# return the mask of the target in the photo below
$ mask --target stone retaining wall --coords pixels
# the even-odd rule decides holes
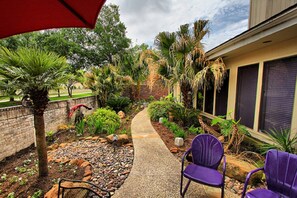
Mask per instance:
[[[19,151],[28,147],[34,143],[34,122],[33,115],[30,110],[21,106],[16,106],[12,107],[2,108],[0,110],[0,161],[6,157],[10,156],[14,154]],[[46,111],[44,115],[45,117],[45,125],[46,131],[56,131],[58,126],[61,124],[67,124],[69,121],[68,115],[69,109],[73,106],[77,104],[84,104],[90,107],[96,108],[97,106],[96,100],[94,96],[82,98],[65,101],[60,101],[50,102]],[[93,111],[86,111],[83,107],[82,109],[85,114],[91,113]]]

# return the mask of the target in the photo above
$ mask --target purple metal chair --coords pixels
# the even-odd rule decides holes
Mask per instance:
[[[281,151],[275,150],[274,149],[267,151],[266,158],[264,167],[256,169],[248,173],[243,190],[242,197],[253,198],[267,197],[272,198],[297,198],[297,155]],[[246,192],[247,186],[251,175],[259,170],[263,170],[266,177],[267,187],[269,189],[256,189],[247,193]]]
[[[181,178],[180,191],[181,195],[183,198],[191,182],[192,181],[206,185],[217,187],[221,187],[221,197],[224,198],[224,185],[226,165],[226,159],[224,155],[224,151],[223,147],[221,143],[217,138],[212,135],[208,134],[202,134],[197,136],[193,139],[192,144],[190,149],[186,151],[182,158]],[[192,155],[192,162],[184,170],[184,162],[186,157],[191,153]],[[223,174],[217,171],[217,169],[223,157],[224,157],[223,164]],[[183,176],[189,179],[183,191],[183,188]]]

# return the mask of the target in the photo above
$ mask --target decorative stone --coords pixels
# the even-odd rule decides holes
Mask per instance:
[[[118,115],[120,118],[121,119],[125,118],[125,113],[123,111],[119,111],[118,114]]]
[[[174,142],[176,146],[180,147],[184,145],[184,141],[183,138],[177,137],[176,137]]]
[[[178,152],[178,148],[174,147],[172,147],[171,149],[170,147],[170,152],[173,153],[177,153]]]
[[[57,197],[58,191],[58,186],[56,183],[51,189],[51,190],[47,192],[44,196],[44,198],[52,198]]]
[[[159,123],[163,124],[161,123],[163,123],[163,119],[165,118],[161,117],[159,119]]]
[[[90,165],[91,164],[87,161],[83,162],[80,166],[82,167],[86,167]]]
[[[128,135],[124,134],[120,134],[122,135],[117,135],[117,143],[122,144],[124,144],[129,143],[129,139]],[[106,138],[109,143],[113,143],[115,139],[114,136],[114,134],[112,134],[106,137]]]
[[[228,155],[226,155],[227,166],[226,169],[226,175],[231,178],[235,179],[241,182],[245,182],[246,177],[248,173],[252,170],[256,169],[257,167],[254,166],[254,165],[239,159],[234,156]],[[250,180],[253,184],[254,183],[261,180],[263,174],[264,173],[260,171],[254,174],[253,174]],[[219,165],[222,166],[222,165],[223,164]]]

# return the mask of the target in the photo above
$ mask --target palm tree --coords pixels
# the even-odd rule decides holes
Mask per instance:
[[[148,74],[148,70],[147,65],[143,62],[140,61],[140,57],[142,50],[146,50],[148,46],[144,45],[139,46],[135,46],[135,47],[131,49],[126,51],[127,52],[117,56],[115,56],[115,64],[119,67],[120,71],[121,74],[125,76],[130,76],[133,81],[134,82],[132,83],[136,85],[136,91],[133,95],[134,99],[139,99],[141,88],[141,83],[145,81],[147,78]]]
[[[209,31],[207,27],[208,21],[206,20],[199,20],[194,22],[193,29],[190,29],[190,24],[181,25],[179,31],[172,33],[166,32],[162,32],[157,35],[155,41],[158,51],[155,53],[151,51],[146,51],[143,56],[149,64],[158,65],[158,74],[171,86],[178,83],[181,88],[183,99],[183,103],[186,108],[192,108],[192,100],[194,89],[202,89],[205,85],[209,85],[212,81],[216,89],[219,89],[223,81],[225,70],[225,66],[221,58],[219,58],[213,61],[209,61],[205,55],[201,41],[203,38]]]
[[[48,96],[49,89],[55,87],[63,79],[65,70],[68,66],[66,62],[66,59],[50,52],[45,52],[40,50],[34,49],[21,48],[16,51],[11,51],[6,48],[0,48],[0,76],[10,80],[17,88],[22,90],[24,94],[28,95],[32,102],[31,108],[34,116],[34,125],[36,133],[36,138],[38,159],[39,177],[48,176],[46,141],[45,136],[45,131],[44,112],[49,101]]]
[[[105,65],[107,66],[99,67],[92,67],[89,71],[85,73],[85,79],[84,86],[92,90],[92,91],[97,97],[98,102],[100,107],[105,107],[106,105],[107,100],[111,94],[116,94],[121,91],[121,90],[126,83],[131,81],[131,79],[130,78],[126,76],[122,76],[118,74],[117,68],[111,65]]]

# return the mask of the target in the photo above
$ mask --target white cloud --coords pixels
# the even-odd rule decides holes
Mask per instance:
[[[106,3],[113,3],[120,6],[120,11],[121,19],[125,24],[127,28],[127,36],[132,39],[133,42],[138,44],[145,43],[152,44],[155,37],[160,31],[168,31],[172,32],[177,30],[180,25],[187,23],[191,23],[195,20],[203,18],[204,19],[209,19],[212,33],[209,38],[204,41],[209,42],[206,49],[210,49],[209,46],[213,47],[218,44],[218,42],[228,39],[243,30],[243,31],[247,29],[247,23],[242,21],[247,21],[249,0],[168,0],[110,0]],[[221,23],[224,22],[224,28],[220,27],[218,23]],[[225,17],[226,21],[222,21]],[[235,23],[235,27],[231,25]],[[237,13],[234,15],[231,13]],[[213,41],[212,38],[216,38]]]

